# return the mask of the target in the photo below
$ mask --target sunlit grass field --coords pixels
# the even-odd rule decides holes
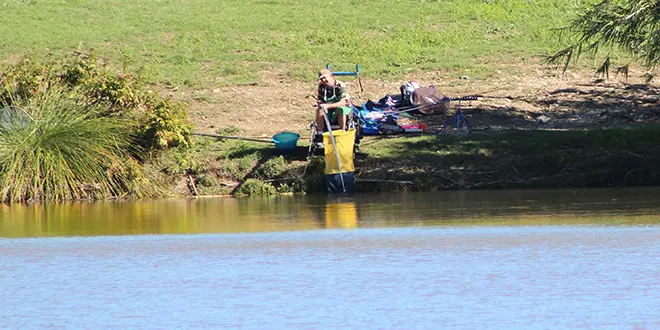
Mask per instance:
[[[594,1],[568,0],[341,0],[323,1],[299,0],[0,0],[0,14],[3,22],[0,26],[0,60],[8,63],[29,52],[69,52],[79,47],[91,48],[117,65],[117,69],[138,73],[152,83],[195,87],[245,83],[260,80],[264,71],[275,72],[284,79],[309,79],[319,66],[330,63],[336,68],[351,69],[359,62],[363,73],[373,77],[396,77],[408,72],[435,69],[487,76],[503,65],[518,66],[558,49],[560,45],[554,29],[565,25],[581,7]]]

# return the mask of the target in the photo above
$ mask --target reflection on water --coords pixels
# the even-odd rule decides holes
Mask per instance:
[[[150,234],[254,232],[330,228],[386,227],[398,226],[521,225],[584,223],[615,224],[626,223],[660,223],[660,188],[640,189],[531,190],[503,191],[475,191],[357,195],[352,197],[288,196],[240,199],[228,198],[172,199],[131,201],[91,202],[56,204],[17,204],[0,206],[0,237],[76,236]]]
[[[358,218],[357,207],[355,201],[350,199],[343,200],[340,198],[328,200],[325,206],[325,217],[324,222],[326,228],[357,228]]]

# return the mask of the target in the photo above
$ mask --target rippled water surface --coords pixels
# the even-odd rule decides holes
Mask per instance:
[[[13,205],[0,208],[0,253],[0,328],[228,328],[453,328],[470,329],[595,328],[660,329],[660,189],[586,190],[515,191],[369,195],[337,199],[294,197],[263,199],[211,199],[89,203],[57,205]]]

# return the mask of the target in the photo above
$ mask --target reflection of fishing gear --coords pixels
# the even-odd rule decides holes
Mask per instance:
[[[401,107],[398,109],[405,109],[401,110],[393,111],[388,113],[384,113],[384,116],[389,116],[396,115],[413,111],[430,107],[436,106],[440,103],[448,103],[451,101],[471,101],[476,100],[481,96],[473,95],[469,96],[457,97],[443,99],[441,102],[437,103],[420,105],[416,106]]]

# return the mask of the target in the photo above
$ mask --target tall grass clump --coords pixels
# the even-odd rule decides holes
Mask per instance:
[[[131,143],[131,123],[123,119],[98,116],[98,109],[68,98],[63,94],[51,91],[18,106],[5,107],[0,115],[0,200],[7,202],[45,200],[54,201],[116,197],[126,194],[141,196],[149,194],[143,186],[145,182],[130,155]]]

